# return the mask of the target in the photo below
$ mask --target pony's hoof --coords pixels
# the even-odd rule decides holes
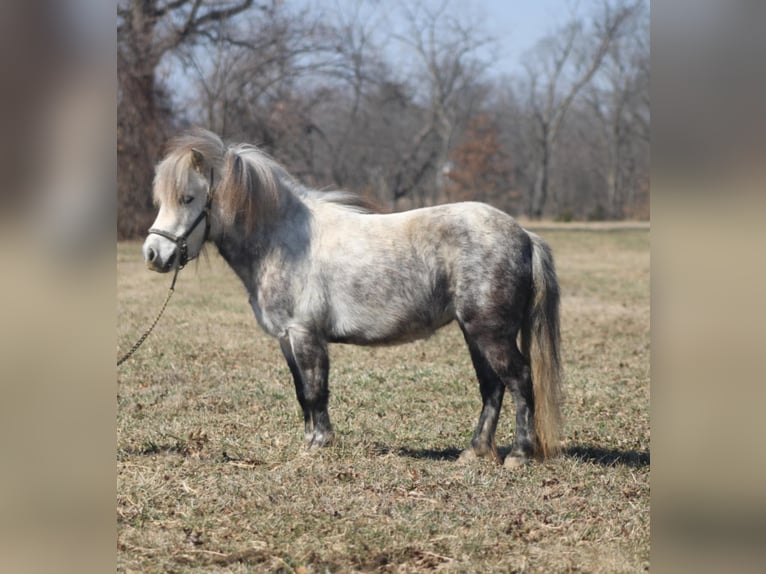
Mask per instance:
[[[517,469],[527,465],[531,460],[527,457],[517,456],[513,456],[509,455],[505,460],[503,464],[504,468],[511,469]]]
[[[458,458],[456,462],[463,465],[470,464],[479,459],[479,457],[473,449],[469,448],[462,451]]]
[[[312,452],[324,447],[330,446],[334,441],[334,432],[330,432],[328,433],[315,433],[309,442],[307,440],[306,449],[307,452]]]

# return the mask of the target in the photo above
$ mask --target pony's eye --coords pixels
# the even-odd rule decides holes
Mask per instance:
[[[187,204],[191,203],[194,199],[194,196],[190,195],[184,195],[181,199],[181,203],[183,204]]]

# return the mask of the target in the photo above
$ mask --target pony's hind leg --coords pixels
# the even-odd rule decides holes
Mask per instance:
[[[321,447],[333,442],[334,434],[327,409],[329,397],[328,383],[329,361],[326,343],[306,332],[298,330],[290,330],[287,336],[280,340],[280,345],[292,374],[296,390],[296,395],[303,411],[305,428],[306,447],[310,449]]]
[[[535,453],[535,427],[534,418],[535,404],[530,369],[527,362],[514,344],[512,350],[513,376],[509,377],[508,382],[516,407],[516,430],[514,440],[509,454],[504,463],[507,468],[514,468],[528,462]]]
[[[516,431],[510,454],[506,459],[505,466],[513,468],[521,465],[530,460],[534,453],[534,398],[528,364],[516,344],[516,337],[505,333],[493,333],[488,331],[472,332],[471,327],[462,326],[468,344],[480,384],[484,404],[477,428],[472,439],[470,450],[474,455],[466,454],[463,458],[484,455],[487,448],[494,450],[494,438],[502,397],[502,390],[506,387],[510,390],[516,407]]]
[[[466,461],[479,457],[492,456],[499,464],[501,460],[496,448],[495,435],[505,388],[503,383],[489,364],[479,349],[464,331],[465,338],[468,345],[472,361],[478,378],[482,400],[482,409],[478,423],[473,435],[469,448],[461,452],[460,461]]]

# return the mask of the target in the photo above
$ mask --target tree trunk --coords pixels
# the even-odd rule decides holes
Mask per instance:
[[[541,143],[540,158],[535,174],[534,186],[530,200],[528,216],[532,219],[538,220],[542,218],[548,194],[550,161],[550,145],[546,142]]]
[[[159,157],[165,136],[165,118],[156,102],[157,92],[153,74],[137,76],[124,74],[120,87],[122,94],[118,114],[119,145],[117,150],[118,160],[118,238],[128,238],[142,236],[152,221],[154,210],[152,199],[152,187],[155,163]]]
[[[618,219],[619,215],[617,212],[617,200],[619,192],[618,174],[619,166],[618,160],[615,155],[611,160],[608,170],[607,179],[607,190],[608,196],[607,215],[609,219]]]

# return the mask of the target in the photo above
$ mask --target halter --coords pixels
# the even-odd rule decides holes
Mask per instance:
[[[190,228],[184,233],[180,235],[176,235],[160,229],[152,228],[148,229],[148,234],[155,234],[166,238],[176,243],[179,253],[177,269],[181,269],[189,262],[188,253],[187,238],[192,234],[202,220],[205,219],[205,232],[202,243],[204,244],[208,239],[210,230],[210,210],[213,198],[214,191],[213,184],[213,169],[211,167],[209,184],[207,194],[207,200],[204,208],[198,215],[193,222]]]

